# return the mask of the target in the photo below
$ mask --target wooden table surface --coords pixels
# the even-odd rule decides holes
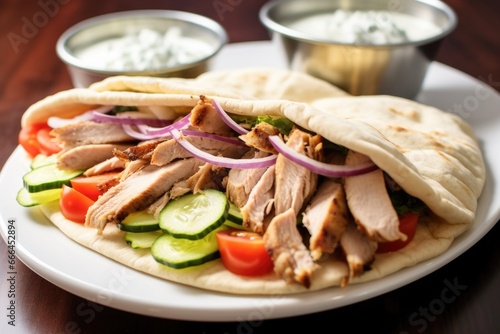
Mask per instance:
[[[312,327],[314,331],[334,332],[341,329],[355,333],[500,333],[500,246],[500,228],[498,224],[486,236],[464,254],[444,267],[415,282],[391,292],[353,305],[319,313],[291,318],[249,322],[205,323],[153,318],[93,304],[52,284],[36,274],[18,260],[15,278],[15,327],[8,325],[8,321],[11,285],[7,274],[8,250],[4,241],[0,241],[0,333],[249,333],[284,332],[298,326]],[[136,9],[177,9],[202,14],[218,21],[227,29],[231,43],[269,39],[269,35],[258,20],[258,11],[265,0],[222,0],[200,1],[178,0],[105,1],[51,0],[30,1],[2,0],[0,4],[0,166],[2,166],[17,145],[17,135],[20,128],[20,117],[29,105],[53,93],[72,87],[68,73],[55,54],[55,44],[58,37],[64,30],[77,22],[90,17],[116,11]],[[493,0],[474,1],[460,0],[447,0],[448,4],[456,11],[460,22],[458,27],[442,45],[437,60],[462,71],[500,91],[500,40],[497,29],[500,10],[500,2]],[[455,298],[442,301],[450,283],[455,285]],[[13,196],[0,189],[1,197]]]

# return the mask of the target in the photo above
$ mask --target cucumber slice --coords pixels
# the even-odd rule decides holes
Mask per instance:
[[[160,228],[167,233],[177,238],[184,238],[193,240],[200,239],[223,224],[227,217],[229,207],[229,203],[224,193],[213,189],[208,189],[200,193],[194,194],[190,193],[168,203],[163,209],[160,214]]]
[[[50,202],[59,199],[61,195],[61,189],[52,189],[34,193],[29,193],[26,188],[21,188],[18,192],[16,198],[17,202],[21,205],[25,207],[30,207]]]
[[[125,235],[125,240],[132,248],[137,249],[142,249],[151,248],[151,247],[155,240],[164,233],[160,230],[155,231],[138,233],[132,232],[127,232]]]
[[[185,268],[192,266],[200,265],[206,262],[219,258],[220,255],[216,238],[216,232],[227,227],[223,226],[218,229],[215,229],[203,238],[195,240],[191,240],[182,238],[175,238],[174,236],[167,234],[160,236],[153,244],[151,248],[151,254],[156,261],[167,266],[178,269]]]
[[[159,219],[157,219],[151,214],[144,212],[136,212],[128,215],[123,221],[118,224],[118,226],[121,230],[125,231],[138,233],[143,232],[148,232],[153,231],[160,230],[159,223]]]
[[[230,202],[230,203],[227,220],[228,220],[238,225],[242,225],[243,221],[243,219],[239,208],[234,205],[234,204]]]
[[[23,183],[28,192],[33,193],[53,189],[61,188],[63,184],[70,186],[70,180],[84,173],[83,170],[72,171],[60,169],[54,164],[49,164],[32,170],[23,176]]]
[[[35,169],[46,165],[53,164],[57,162],[57,155],[55,154],[48,156],[47,156],[43,154],[39,154],[35,156],[31,162],[30,167],[31,169]]]

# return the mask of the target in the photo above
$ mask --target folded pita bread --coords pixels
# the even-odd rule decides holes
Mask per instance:
[[[199,95],[237,99],[245,99],[249,100],[258,99],[274,99],[305,102],[310,102],[322,98],[348,95],[347,93],[328,83],[303,73],[277,69],[252,68],[230,71],[215,71],[206,73],[195,79],[169,78],[168,80],[160,80],[150,77],[132,77],[120,76],[108,78],[100,82],[95,83],[87,89],[75,89],[64,91],[48,97],[32,105],[23,115],[21,123],[23,127],[33,123],[46,121],[49,116],[72,117],[88,110],[89,106],[106,104],[117,105],[156,106],[165,106],[178,107],[180,112],[187,111],[197,103]]]
[[[422,200],[432,210],[432,215],[421,220],[414,241],[399,251],[386,254],[378,254],[371,270],[354,279],[351,284],[378,279],[404,268],[434,257],[446,251],[455,238],[468,229],[474,221],[477,205],[485,180],[485,168],[481,152],[470,126],[459,117],[413,101],[389,96],[370,96],[354,97],[326,83],[303,74],[271,69],[248,69],[235,71],[209,72],[196,79],[165,79],[133,77],[114,77],[95,84],[87,89],[73,89],[55,94],[31,106],[23,116],[22,126],[45,120],[53,115],[70,117],[97,105],[170,106],[181,112],[187,112],[197,103],[200,95],[216,98],[227,112],[245,115],[273,115],[286,117],[302,127],[317,133],[335,143],[368,156],[377,165],[388,174],[408,193]],[[77,242],[125,265],[167,280],[205,289],[238,294],[286,294],[316,290],[339,285],[350,271],[345,263],[332,257],[315,273],[309,290],[298,284],[288,284],[274,275],[255,278],[240,277],[227,271],[218,259],[200,266],[177,270],[158,264],[147,250],[134,250],[123,241],[123,232],[114,226],[107,226],[100,236],[95,231],[64,219],[56,202],[42,206],[42,211],[62,232]]]

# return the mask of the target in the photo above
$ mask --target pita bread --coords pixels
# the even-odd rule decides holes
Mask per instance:
[[[273,295],[303,293],[341,285],[342,280],[348,275],[349,270],[345,262],[339,259],[331,258],[321,263],[320,269],[314,273],[312,283],[308,290],[300,284],[289,284],[272,274],[266,276],[249,278],[233,274],[226,269],[220,260],[211,261],[202,265],[183,269],[175,269],[162,265],[155,261],[148,250],[139,250],[131,248],[124,240],[124,232],[112,225],[108,225],[99,237],[94,229],[90,229],[67,220],[62,216],[57,201],[41,206],[42,212],[49,219],[67,236],[82,245],[129,267],[166,280],[198,288],[220,292],[244,295]],[[425,222],[420,222],[416,235],[410,244],[401,250],[387,254],[378,254],[371,269],[361,276],[352,280],[349,284],[354,284],[378,279],[441,254],[446,251],[454,239],[452,236],[442,237],[433,234],[432,228]]]
[[[215,97],[238,99],[278,99],[305,102],[311,102],[317,99],[338,96],[347,96],[348,94],[334,86],[306,74],[277,69],[257,68],[255,69],[243,69],[235,71],[220,71],[208,72],[195,79],[170,78],[161,80],[151,77],[133,77],[121,76],[111,77],[93,84],[87,89],[74,89],[60,92],[46,98],[32,105],[23,115],[21,122],[23,127],[33,123],[46,121],[49,116],[72,117],[88,110],[89,106],[106,104],[111,105],[158,106],[192,107],[196,104],[200,95]],[[189,108],[184,109],[188,112]]]
[[[470,126],[459,117],[413,101],[389,96],[352,97],[329,85],[306,76],[280,71],[274,73],[287,82],[283,88],[276,82],[272,71],[261,71],[258,78],[251,76],[255,69],[245,71],[208,73],[197,79],[166,79],[127,77],[109,78],[86,89],[72,89],[47,98],[29,108],[23,117],[23,125],[46,119],[51,115],[71,115],[95,105],[113,104],[124,105],[165,105],[187,110],[195,105],[199,94],[217,98],[227,112],[248,115],[274,115],[287,117],[298,125],[315,132],[333,142],[368,156],[410,194],[423,200],[434,214],[421,220],[414,241],[399,251],[388,254],[378,254],[371,270],[354,280],[351,284],[380,278],[438,255],[446,251],[456,237],[464,232],[474,222],[477,203],[485,181],[485,168],[481,152]],[[338,285],[349,272],[344,262],[332,257],[322,264],[320,270],[314,274],[311,287],[307,289],[298,285],[288,284],[273,275],[256,278],[242,278],[227,271],[218,260],[196,267],[179,270],[171,269],[156,263],[147,251],[132,250],[123,240],[123,233],[109,223],[100,237],[96,231],[68,221],[60,213],[56,202],[42,206],[42,211],[66,235],[85,246],[128,266],[164,279],[205,289],[238,294],[280,294],[304,292]]]

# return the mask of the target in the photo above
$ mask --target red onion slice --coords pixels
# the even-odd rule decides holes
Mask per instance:
[[[63,118],[55,116],[49,117],[47,123],[53,129],[80,122],[89,121],[93,120],[94,113],[104,113],[108,112],[116,106],[110,105],[105,105],[94,109],[90,110],[82,114],[76,116],[72,118]]]
[[[162,127],[173,124],[171,120],[166,120],[151,118],[147,118],[139,117],[135,118],[129,117],[122,117],[113,115],[109,115],[97,111],[93,111],[93,117],[94,121],[104,123],[112,123],[124,125],[137,125],[139,124],[153,126]]]
[[[242,127],[229,117],[229,116],[224,110],[220,104],[215,100],[213,100],[212,103],[215,109],[220,116],[223,121],[232,129],[238,133],[243,135],[249,132],[248,130]]]
[[[181,132],[176,129],[172,129],[171,133],[174,139],[185,149],[189,152],[195,157],[201,160],[211,164],[217,166],[228,168],[237,168],[244,169],[261,168],[268,167],[274,165],[276,159],[276,155],[271,155],[263,158],[247,159],[236,159],[224,157],[215,156],[199,149],[186,140]]]
[[[295,151],[289,147],[277,136],[270,136],[269,139],[274,148],[281,154],[293,162],[303,167],[304,167],[317,174],[329,177],[342,177],[359,175],[370,172],[378,168],[373,162],[366,163],[358,165],[334,165],[317,161]]]
[[[69,119],[53,116],[49,117],[47,121],[48,126],[54,129],[62,127],[67,125],[76,123],[80,122],[89,121],[93,119],[92,115],[93,111],[89,111]]]
[[[141,140],[149,140],[154,139],[159,137],[155,135],[154,136],[143,133],[139,127],[138,125],[138,130],[137,130],[130,124],[122,124],[122,127],[126,134],[136,139]],[[169,136],[168,133],[167,136]]]
[[[190,113],[183,117],[179,120],[167,126],[160,128],[149,128],[145,129],[145,131],[148,135],[152,135],[159,136],[169,135],[170,132],[175,129],[179,130],[190,123],[190,120],[189,120],[191,113]]]
[[[110,111],[114,108],[115,108],[115,105],[106,105],[102,106],[92,110],[93,112],[102,113],[106,113]]]

